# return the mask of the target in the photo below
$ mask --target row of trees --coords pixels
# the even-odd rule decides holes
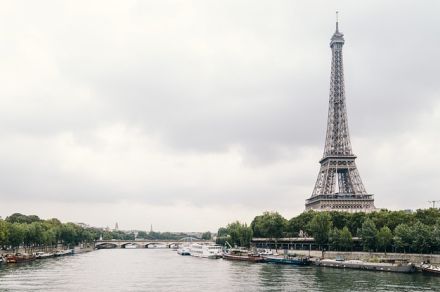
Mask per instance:
[[[413,214],[404,214],[405,218],[409,219],[408,221],[402,220],[396,225],[394,219],[396,218],[394,212],[384,211],[372,213],[365,216],[362,221],[356,224],[361,225],[352,233],[347,225],[350,225],[350,221],[341,229],[333,225],[333,219],[330,213],[323,212],[314,214],[313,218],[307,226],[308,230],[315,239],[318,244],[331,246],[335,249],[344,250],[349,250],[353,247],[352,234],[355,234],[359,238],[364,251],[386,251],[391,249],[402,252],[411,252],[428,253],[440,251],[440,217],[439,210],[433,209],[431,210],[420,210]],[[377,220],[392,216],[392,224],[387,224],[388,220]]]
[[[219,243],[225,240],[231,241],[231,243],[243,246],[249,246],[248,236],[278,239],[284,237],[314,237],[316,243],[323,248],[329,248],[339,250],[352,250],[354,243],[353,238],[356,237],[365,251],[387,251],[392,249],[401,252],[420,252],[427,253],[440,251],[440,209],[431,208],[414,212],[382,210],[370,213],[324,212],[309,211],[287,220],[276,212],[266,212],[254,218],[249,227],[238,222],[231,223],[225,228],[220,228],[218,232]]]
[[[55,246],[60,243],[67,246],[72,246],[84,242],[90,242],[100,237],[100,230],[92,228],[85,228],[73,223],[62,223],[57,219],[42,220],[38,216],[34,215],[27,216],[19,213],[15,213],[4,220],[0,219],[0,247],[3,249],[15,249],[21,246],[28,248],[45,246],[46,247]]]
[[[232,246],[236,246],[249,247],[253,236],[252,228],[245,223],[241,223],[238,221],[229,224],[225,227],[219,228],[217,235],[216,243],[223,245],[227,242]]]
[[[101,238],[105,240],[131,240],[140,239],[179,240],[182,238],[191,236],[184,233],[158,232],[150,231],[151,232],[140,231],[136,233],[134,231],[128,232],[117,230],[112,231],[107,229],[88,227],[73,223],[62,223],[57,219],[52,219],[44,220],[35,215],[24,215],[19,213],[15,213],[10,216],[6,217],[5,220],[0,219],[0,249],[15,249],[19,247],[31,248],[36,247],[52,247],[61,244],[68,246],[74,246],[80,243],[92,242]],[[210,232],[203,232],[201,239],[210,240],[212,236]]]

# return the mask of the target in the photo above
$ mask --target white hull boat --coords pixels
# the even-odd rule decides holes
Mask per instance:
[[[209,244],[209,245],[205,244],[201,244],[195,243],[196,244],[192,244],[190,248],[190,252],[191,256],[197,257],[214,259],[221,258],[223,254],[222,251],[222,247],[218,245]]]

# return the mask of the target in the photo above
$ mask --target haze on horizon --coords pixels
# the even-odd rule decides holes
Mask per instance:
[[[346,92],[351,139],[359,170],[367,191],[375,195],[375,207],[393,209],[428,208],[428,200],[439,200],[440,126],[440,54],[440,3],[435,1],[241,1],[2,1],[0,12],[0,74],[2,82],[0,89],[0,216],[5,217],[15,212],[38,215],[43,218],[57,217],[63,221],[84,222],[94,226],[113,226],[117,221],[121,229],[147,229],[179,231],[212,231],[234,220],[250,222],[254,216],[268,210],[278,211],[288,219],[304,211],[304,202],[312,192],[324,146],[328,102],[331,54],[328,42],[335,29],[335,11],[340,10],[340,30],[345,34],[344,59]]]

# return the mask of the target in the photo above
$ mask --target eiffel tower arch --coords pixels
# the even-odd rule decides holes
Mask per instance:
[[[330,45],[332,52],[331,74],[329,104],[326,138],[323,158],[319,161],[321,165],[313,192],[310,198],[306,200],[306,210],[327,211],[370,212],[375,210],[373,195],[367,193],[360,176],[355,162],[356,156],[353,154],[349,134],[345,96],[342,49],[345,42],[343,33],[339,32],[338,19],[336,22],[336,30],[331,39]]]

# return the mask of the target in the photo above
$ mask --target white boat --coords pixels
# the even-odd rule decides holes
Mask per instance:
[[[319,260],[315,262],[315,265],[320,266],[326,267],[341,268],[356,269],[377,271],[392,272],[410,273],[415,271],[414,265],[412,263],[404,262],[399,262],[395,263],[391,262],[383,262],[375,263],[356,260],[322,259],[324,260]]]
[[[188,247],[182,247],[178,249],[177,252],[178,254],[183,256],[190,255],[191,255],[190,250],[190,248]]]
[[[436,266],[429,264],[422,264],[421,267],[421,269],[423,272],[435,275],[440,276],[440,266]]]
[[[166,248],[168,247],[164,244],[158,243],[159,244],[153,243],[155,244],[150,244],[148,247],[148,248],[153,249],[161,249]]]
[[[73,249],[67,249],[65,250],[60,250],[56,252],[55,252],[54,256],[55,256],[58,257],[56,256],[72,255],[74,253]]]
[[[37,252],[36,251],[35,256],[38,259],[42,259],[52,257],[54,257],[54,254],[52,253],[41,252]]]
[[[125,249],[134,249],[138,248],[138,245],[133,243],[129,243],[125,245]]]
[[[274,255],[273,251],[269,249],[261,249],[257,251],[259,255],[263,256]]]
[[[214,259],[221,258],[223,254],[222,251],[222,246],[210,244],[201,244],[195,243],[190,246],[190,252],[191,256],[205,258],[209,258]]]

